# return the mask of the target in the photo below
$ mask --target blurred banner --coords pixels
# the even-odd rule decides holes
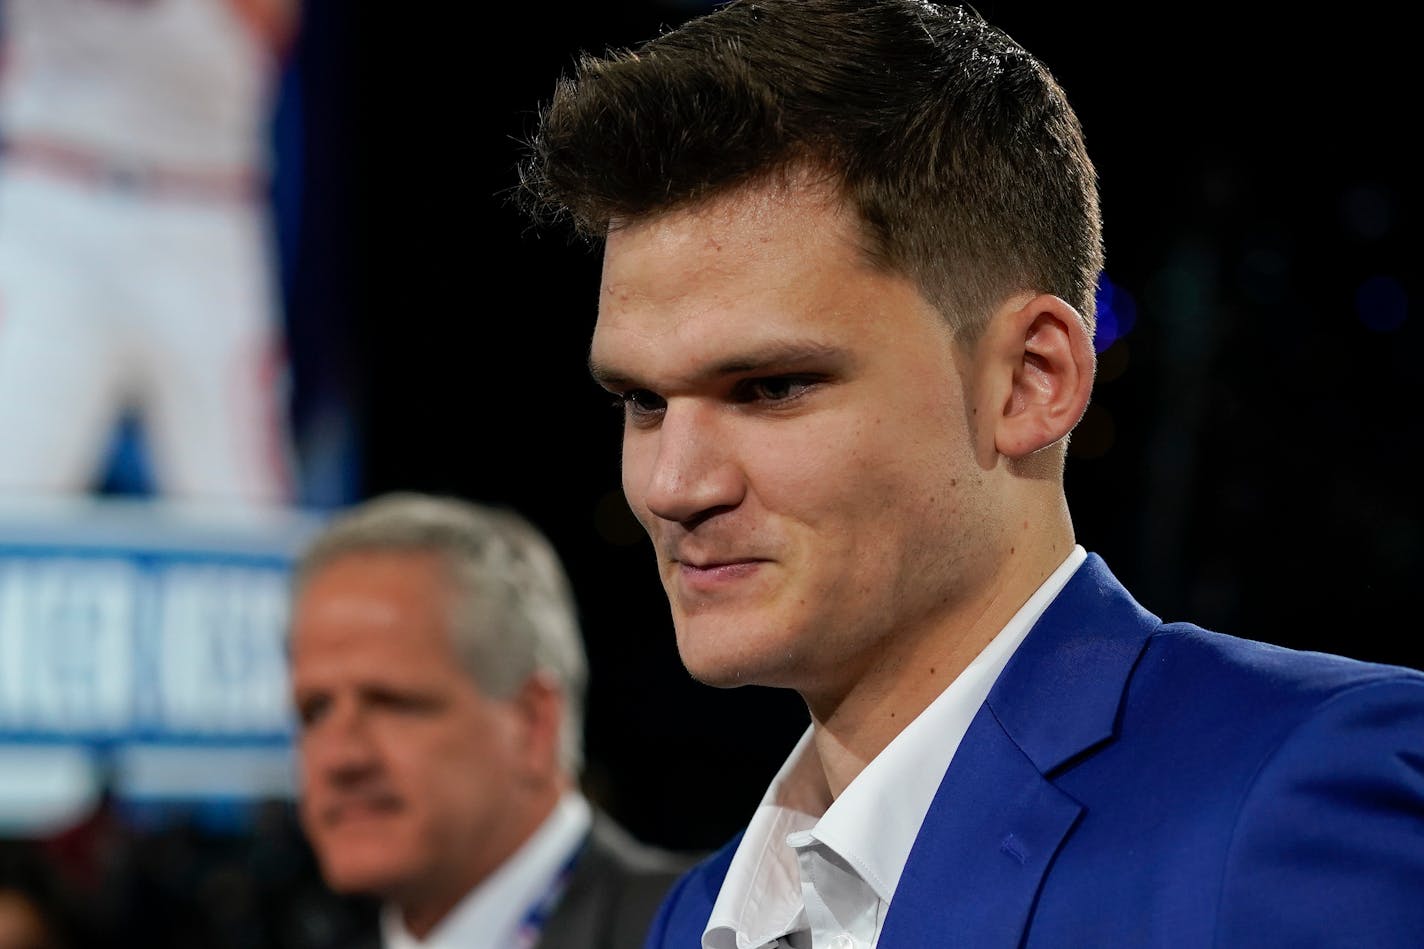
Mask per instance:
[[[291,717],[286,678],[285,635],[289,575],[293,559],[321,522],[316,514],[290,510],[232,511],[160,501],[87,497],[0,502],[0,834],[43,835],[63,829],[88,815],[106,793],[121,803],[237,802],[290,796],[294,789],[290,757]]]

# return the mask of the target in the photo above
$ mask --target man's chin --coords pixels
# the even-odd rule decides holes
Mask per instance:
[[[371,896],[384,899],[389,898],[407,886],[412,875],[405,863],[394,858],[394,854],[387,850],[380,853],[352,853],[346,852],[334,853],[324,858],[321,863],[324,880],[332,890],[342,894]]]
[[[699,666],[690,665],[684,660],[684,666],[692,677],[700,684],[715,688],[726,689],[731,689],[747,685],[761,684],[746,673],[716,669],[710,669]]]
[[[793,650],[768,648],[766,641],[759,641],[754,637],[743,643],[730,642],[724,637],[715,638],[704,635],[702,630],[688,631],[693,635],[685,636],[680,628],[678,641],[680,658],[690,675],[700,683],[717,688],[734,688],[746,685],[758,685],[776,687],[795,687],[796,663]]]

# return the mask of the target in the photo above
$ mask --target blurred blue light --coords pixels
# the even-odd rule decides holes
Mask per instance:
[[[1407,319],[1408,305],[1407,293],[1399,281],[1387,276],[1375,276],[1364,281],[1356,291],[1355,302],[1357,315],[1363,324],[1374,332],[1390,332],[1401,327]]]
[[[1105,272],[1100,274],[1096,297],[1096,325],[1094,339],[1095,352],[1104,353],[1115,341],[1128,335],[1135,325],[1137,314],[1137,303],[1129,293],[1111,282]]]

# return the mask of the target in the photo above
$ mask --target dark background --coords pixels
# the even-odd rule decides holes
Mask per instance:
[[[1100,173],[1109,275],[1135,324],[1102,358],[1095,405],[1075,439],[1067,484],[1081,543],[1100,554],[1151,611],[1255,639],[1424,667],[1410,589],[1424,564],[1416,472],[1406,459],[1420,438],[1418,156],[1411,146],[1420,90],[1405,47],[1403,15],[1369,2],[1309,15],[1294,5],[1244,11],[1225,3],[1082,9],[1086,5],[985,2],[978,9],[1045,61],[1077,107]],[[314,2],[308,23],[305,265],[292,291],[298,377],[341,389],[354,406],[360,453],[358,496],[413,488],[514,505],[547,532],[565,556],[581,602],[592,668],[588,742],[590,791],[641,837],[671,846],[714,847],[743,823],[807,718],[795,696],[756,688],[717,692],[692,682],[680,665],[651,553],[618,494],[618,418],[583,366],[596,308],[599,256],[561,233],[533,232],[510,203],[522,138],[576,52],[634,43],[694,13],[696,5],[646,2],[483,6],[444,9]]]

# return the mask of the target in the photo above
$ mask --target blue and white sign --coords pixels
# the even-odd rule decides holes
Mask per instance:
[[[104,789],[129,800],[240,799],[290,795],[294,791],[285,641],[291,563],[321,522],[316,516],[299,512],[237,513],[159,502],[88,498],[0,507],[0,830],[44,832],[80,817]]]

